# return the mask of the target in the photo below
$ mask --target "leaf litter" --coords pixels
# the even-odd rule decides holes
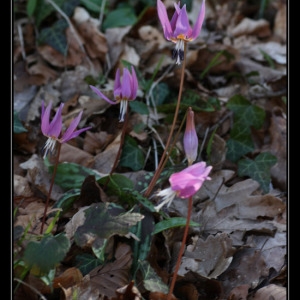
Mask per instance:
[[[188,239],[174,292],[178,299],[252,299],[256,300],[270,298],[280,300],[286,296],[286,187],[286,108],[282,99],[286,94],[286,34],[284,16],[285,3],[276,0],[269,9],[273,12],[273,28],[268,19],[255,20],[251,16],[249,4],[225,2],[213,7],[211,1],[207,1],[207,27],[187,52],[186,86],[207,103],[211,96],[218,97],[222,107],[221,111],[195,111],[195,118],[198,134],[203,148],[207,147],[206,135],[217,127],[217,132],[213,140],[213,152],[200,154],[208,156],[215,166],[211,181],[206,181],[194,198],[192,220],[200,225],[190,227]],[[166,42],[158,24],[155,10],[148,8],[136,25],[99,30],[99,22],[81,7],[76,7],[72,17],[73,25],[65,30],[70,49],[65,57],[49,45],[35,46],[31,24],[23,31],[28,53],[22,58],[22,44],[15,43],[14,60],[15,84],[14,107],[28,133],[14,133],[14,197],[14,208],[18,208],[13,230],[30,228],[30,234],[37,234],[46,196],[52,177],[40,156],[44,141],[39,131],[39,109],[41,101],[53,99],[56,105],[61,101],[65,102],[64,123],[67,128],[69,120],[83,107],[82,127],[92,124],[94,130],[62,146],[59,163],[72,163],[89,168],[94,176],[103,177],[110,172],[119,144],[121,127],[118,123],[118,110],[95,98],[85,81],[86,77],[104,74],[108,78],[102,90],[108,94],[113,92],[113,72],[125,60],[135,65],[146,79],[158,68],[160,79],[156,83],[164,82],[170,90],[178,88],[180,74],[173,64],[170,54],[170,44]],[[71,210],[55,207],[66,191],[58,184],[54,184],[47,224],[50,225],[57,210],[63,209],[63,213],[53,232],[65,232],[72,243],[69,251],[59,265],[53,278],[53,286],[63,299],[72,299],[75,293],[82,299],[165,299],[166,288],[173,269],[183,232],[182,227],[169,228],[151,237],[150,227],[161,218],[143,211],[129,211],[128,203],[135,201],[124,190],[114,194],[104,192],[95,178],[91,181],[88,189],[83,189],[84,178],[79,177],[74,187]],[[268,151],[277,157],[277,162],[270,170],[272,185],[269,193],[262,193],[258,182],[246,176],[237,176],[237,165],[226,159],[226,145],[232,124],[232,115],[223,107],[235,94],[242,94],[267,112],[262,130],[252,131],[257,154]],[[143,190],[151,178],[155,157],[147,156],[157,145],[163,146],[167,137],[169,111],[162,107],[159,114],[153,112],[147,130],[137,133],[136,126],[147,123],[149,116],[137,113],[132,114],[128,132],[137,142],[147,158],[141,170],[134,171],[127,165],[119,167],[117,173],[131,179],[137,191]],[[184,200],[176,198],[166,213],[170,217],[187,217],[187,206]],[[29,274],[25,282],[43,294],[48,295],[52,292],[41,279]],[[33,299],[35,293],[25,285],[15,295],[15,299]],[[177,154],[172,157],[173,161],[181,163],[183,155],[180,136],[178,142]],[[199,76],[218,54],[219,60],[200,81]],[[136,282],[132,281],[132,265],[139,266]],[[157,100],[162,92],[152,89],[150,97]],[[167,177],[162,177],[157,186],[158,190],[164,187]],[[243,79],[229,80],[237,72]],[[193,8],[189,16],[193,19],[197,8]],[[141,229],[132,230],[139,223],[144,224]],[[110,56],[110,65],[106,65],[106,54]],[[78,259],[84,267],[85,273],[79,268]],[[103,229],[104,224],[109,224],[109,229]],[[34,48],[35,54],[27,55]],[[27,248],[21,244],[22,252]],[[116,188],[113,184],[110,192]],[[89,192],[92,186],[94,193]]]

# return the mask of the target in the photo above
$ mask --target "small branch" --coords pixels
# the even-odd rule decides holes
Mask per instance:
[[[172,294],[175,286],[175,284],[177,277],[178,272],[181,262],[182,256],[184,252],[186,242],[188,233],[190,220],[191,216],[193,203],[193,200],[192,195],[190,198],[189,196],[187,220],[185,227],[184,233],[181,245],[178,256],[175,268],[172,279],[171,283],[167,297],[167,300],[169,300],[172,298]]]
[[[169,148],[172,137],[175,127],[179,111],[182,94],[183,89],[184,75],[185,71],[187,46],[187,42],[184,42],[184,58],[182,66],[181,74],[181,78],[178,97],[176,108],[174,115],[173,122],[169,135],[166,145],[166,147],[163,153],[158,167],[144,195],[145,197],[149,197],[149,196],[155,185],[155,184],[159,177],[162,171],[166,155]]]

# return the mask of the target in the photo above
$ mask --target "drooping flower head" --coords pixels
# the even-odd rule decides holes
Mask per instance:
[[[49,150],[51,152],[55,149],[56,142],[65,143],[70,140],[76,137],[83,132],[93,127],[86,127],[75,131],[76,128],[80,121],[83,112],[81,111],[76,118],[73,119],[66,131],[62,135],[62,125],[63,127],[62,118],[62,110],[65,103],[61,103],[54,117],[50,123],[50,116],[52,105],[52,101],[45,109],[44,105],[44,101],[42,101],[41,122],[41,129],[44,136],[48,137],[44,147],[44,159],[47,155]]]
[[[113,105],[120,103],[120,112],[119,121],[122,122],[124,121],[124,117],[127,111],[128,101],[134,101],[137,95],[138,86],[138,82],[136,74],[133,65],[131,68],[131,72],[126,68],[123,69],[123,75],[121,79],[120,69],[118,68],[115,76],[114,91],[114,95],[115,101],[113,101],[108,98],[99,90],[95,87],[90,84],[90,88],[101,98],[109,103]]]
[[[188,161],[188,165],[190,165],[196,160],[198,152],[198,137],[195,128],[194,117],[194,113],[191,107],[188,108],[188,109],[186,121],[186,127],[184,135],[183,142],[185,153]]]
[[[202,186],[205,180],[210,180],[212,179],[208,176],[213,166],[206,166],[206,162],[200,162],[186,168],[180,172],[174,173],[170,176],[169,181],[171,186],[170,187],[159,192],[157,195],[163,198],[161,203],[155,207],[156,211],[159,211],[161,207],[165,205],[166,203],[169,207],[175,196],[185,199],[190,197],[194,195]]]
[[[165,38],[170,41],[176,43],[175,49],[173,51],[173,58],[176,58],[176,64],[180,64],[180,63],[184,58],[184,42],[188,42],[192,41],[197,38],[200,33],[204,19],[205,15],[205,0],[202,1],[202,5],[195,24],[193,28],[190,26],[185,3],[180,9],[180,2],[174,4],[175,10],[170,22],[168,17],[166,8],[161,0],[157,0],[157,6],[158,16],[160,21],[163,28]]]

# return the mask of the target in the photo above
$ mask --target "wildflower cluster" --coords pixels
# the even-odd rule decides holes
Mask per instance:
[[[188,162],[188,166],[179,172],[172,174],[169,178],[170,187],[160,191],[156,195],[162,198],[159,204],[154,207],[158,213],[164,205],[170,206],[175,196],[184,199],[189,199],[189,214],[187,218],[186,229],[182,243],[184,246],[189,224],[189,220],[192,207],[192,198],[202,186],[206,180],[211,180],[210,173],[213,166],[207,166],[205,161],[197,161],[198,151],[198,138],[195,126],[194,113],[191,107],[187,110],[186,128],[184,132],[183,143],[185,154]],[[161,23],[165,38],[175,44],[172,54],[175,63],[179,65],[185,58],[186,43],[195,40],[200,33],[204,19],[205,13],[205,0],[203,0],[195,25],[191,28],[185,4],[180,8],[180,2],[174,5],[175,11],[170,21],[169,19],[166,8],[161,0],[157,0],[157,7],[158,17]],[[119,121],[124,123],[119,151],[113,167],[110,174],[112,173],[118,162],[123,144],[125,131],[127,122],[128,102],[136,99],[139,86],[135,70],[132,65],[130,70],[125,67],[116,71],[113,91],[114,99],[110,99],[94,86],[89,86],[94,93],[102,99],[112,105],[120,104],[120,108]],[[82,115],[82,111],[72,121],[67,129],[63,133],[62,111],[65,104],[61,103],[55,114],[54,118],[50,122],[50,115],[52,107],[51,101],[45,109],[44,102],[42,102],[41,119],[41,130],[44,136],[48,138],[44,146],[44,159],[48,153],[53,151],[57,142],[62,144],[76,137],[80,134],[92,128],[86,127],[76,130]],[[48,205],[55,174],[54,171],[52,183],[47,200],[41,230],[41,234],[45,222],[47,206]],[[175,270],[167,300],[172,293],[176,277],[176,272]],[[181,97],[180,91],[177,103],[173,125],[175,124]],[[166,148],[166,150],[169,146],[169,141],[172,136],[174,126],[172,126]],[[154,178],[158,178],[162,168],[157,168]],[[182,66],[182,78],[180,87],[182,87],[184,68]],[[183,249],[178,257],[178,262],[180,261]],[[59,153],[58,151],[56,165],[57,167]],[[164,154],[161,159],[163,165]],[[153,179],[154,185],[157,179]]]

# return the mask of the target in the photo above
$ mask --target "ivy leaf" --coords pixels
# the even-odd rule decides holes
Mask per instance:
[[[264,152],[259,154],[254,160],[248,159],[250,158],[243,159],[238,162],[238,176],[248,176],[260,183],[260,185],[264,193],[269,192],[269,188],[271,181],[270,168],[277,163],[277,158],[273,155],[268,152]]]
[[[236,95],[232,97],[231,97],[227,103],[227,108],[234,112],[234,122],[240,124],[240,126],[247,127],[249,128],[253,126],[254,128],[259,129],[263,124],[265,117],[265,111],[261,108],[255,105],[252,105],[251,102],[244,97],[240,95]]]
[[[101,263],[101,261],[93,255],[89,253],[84,253],[76,256],[76,265],[78,265],[78,268],[84,276],[87,274],[96,267],[100,265]]]
[[[40,242],[33,241],[29,242],[25,250],[24,255],[24,261],[32,270],[34,274],[38,275],[47,274],[51,269],[55,268],[58,263],[63,259],[69,250],[70,246],[70,242],[63,232],[55,236],[45,235]]]
[[[137,171],[142,169],[144,165],[144,154],[142,151],[138,146],[137,142],[131,137],[126,135],[125,139],[121,157],[120,162],[120,166],[127,167],[131,168],[133,171]]]
[[[232,129],[230,133],[230,138],[227,142],[227,151],[226,156],[230,161],[235,162],[239,159],[244,155],[253,151],[254,149],[254,145],[251,137],[251,133],[249,128],[244,126],[242,126],[239,124],[235,124]]]
[[[66,55],[67,51],[67,40],[65,34],[65,30],[68,26],[68,24],[65,19],[60,19],[62,20],[59,20],[50,27],[45,28],[41,30],[39,37],[39,41],[38,39],[39,44],[47,44],[59,52],[63,55]]]
[[[29,131],[22,125],[22,124],[18,116],[18,112],[14,111],[14,127],[13,132],[16,133],[21,133]]]
[[[149,112],[148,107],[145,103],[138,101],[132,101],[128,103],[130,104],[129,105],[132,111],[133,111],[140,114],[149,115]]]
[[[109,28],[121,27],[135,24],[137,20],[137,16],[135,14],[133,7],[121,7],[123,8],[118,8],[114,10],[113,10],[107,14],[105,19],[103,23],[103,30],[105,30]]]

